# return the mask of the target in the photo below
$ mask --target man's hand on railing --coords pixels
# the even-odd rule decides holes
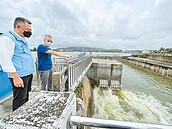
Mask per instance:
[[[73,56],[69,55],[66,55],[66,58],[71,58]]]
[[[56,67],[54,65],[52,69],[54,73],[55,71],[56,73]]]

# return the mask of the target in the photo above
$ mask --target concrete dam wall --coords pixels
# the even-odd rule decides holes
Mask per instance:
[[[149,55],[149,59],[162,61],[172,63],[172,56],[168,56],[160,55]]]
[[[168,63],[159,62],[152,60],[137,58],[130,57],[128,58],[123,58],[122,61],[124,61],[139,67],[147,70],[159,75],[172,79],[172,64]]]

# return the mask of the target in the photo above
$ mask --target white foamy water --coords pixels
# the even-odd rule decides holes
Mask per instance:
[[[97,88],[97,86],[94,90],[94,99],[95,109],[95,113],[94,117],[98,118],[115,120],[119,120],[135,122],[142,122],[149,123],[162,124],[171,125],[172,123],[172,108],[171,110],[172,104],[168,103],[163,104],[152,96],[144,94],[139,92],[135,93],[130,91],[123,90],[113,95],[111,90],[102,91]]]

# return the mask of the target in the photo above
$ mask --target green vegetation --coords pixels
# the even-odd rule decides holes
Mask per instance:
[[[134,57],[144,58],[148,58],[149,56],[149,54],[140,54],[138,55],[134,55]]]
[[[171,54],[172,54],[172,48],[169,48],[165,49],[166,53]]]
[[[166,48],[162,47],[158,50],[154,50],[153,53],[157,53],[166,54],[172,54],[172,48]]]
[[[81,82],[75,91],[76,97],[78,98],[82,98],[82,86],[83,88],[82,82]]]
[[[160,55],[164,56],[162,55],[171,56],[172,54],[172,48],[164,48],[162,47],[158,50],[147,50],[147,51],[145,54],[143,51],[138,53],[138,54],[132,56],[134,57],[145,58],[149,58],[150,55]]]

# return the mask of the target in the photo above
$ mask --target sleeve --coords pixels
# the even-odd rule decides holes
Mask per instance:
[[[45,46],[41,44],[40,46],[39,44],[37,51],[42,53],[46,53],[49,49],[50,50],[52,49],[48,48]]]
[[[13,54],[14,56],[15,43],[10,38],[6,36],[2,36],[1,38],[0,36],[0,64],[4,72],[16,72],[16,70],[13,64],[12,60]]]

